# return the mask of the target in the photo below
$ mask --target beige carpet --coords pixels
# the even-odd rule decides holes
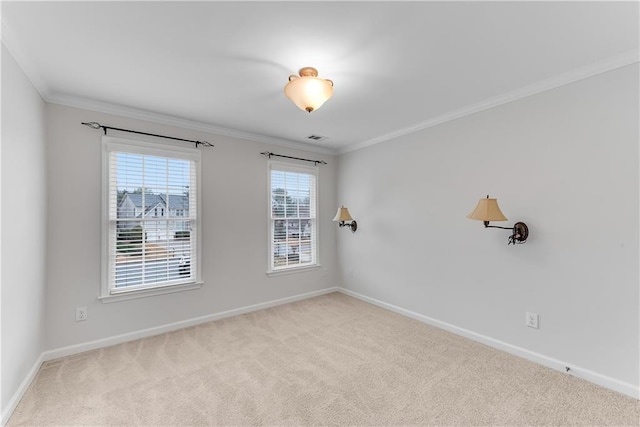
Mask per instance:
[[[640,425],[640,402],[622,395],[401,316],[338,293],[327,295],[60,359],[45,363],[9,421],[9,426],[28,425],[463,425]]]

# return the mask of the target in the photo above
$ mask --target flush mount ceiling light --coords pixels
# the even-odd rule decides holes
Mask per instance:
[[[331,80],[318,78],[318,72],[315,68],[309,67],[305,67],[299,70],[299,75],[290,75],[289,80],[284,89],[286,96],[297,106],[301,109],[310,113],[323,105],[323,103],[331,97],[333,93],[333,83]]]

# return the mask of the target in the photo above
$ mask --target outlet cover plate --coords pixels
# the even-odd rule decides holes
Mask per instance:
[[[84,321],[88,319],[88,314],[87,307],[80,307],[76,308],[76,319],[75,317],[76,322],[80,321]]]
[[[535,313],[532,313],[526,312],[526,324],[527,326],[532,328],[539,329],[539,315]]]

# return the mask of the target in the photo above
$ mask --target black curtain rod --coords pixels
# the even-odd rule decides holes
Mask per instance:
[[[273,156],[304,161],[313,163],[316,165],[321,164],[325,165],[328,163],[322,160],[313,160],[301,158],[282,155],[277,154],[270,152],[267,151],[259,153],[270,158]]]
[[[80,124],[90,127],[94,129],[98,129],[102,128],[106,136],[107,134],[107,130],[113,130],[144,135],[157,137],[175,140],[187,142],[195,144],[196,148],[200,145],[208,147],[214,147],[214,145],[206,141],[191,140],[180,138],[162,135],[143,132],[125,129],[119,128],[114,127],[104,126],[96,122],[84,122]]]

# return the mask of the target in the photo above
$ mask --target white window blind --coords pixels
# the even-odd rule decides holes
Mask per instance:
[[[317,178],[318,172],[316,167],[308,167],[276,162],[269,162],[270,213],[270,257],[269,271],[273,272],[309,266],[317,265]]]
[[[194,283],[198,280],[198,184],[200,151],[190,148],[168,146],[107,138],[105,142],[105,150],[107,174],[106,191],[106,274],[102,297],[107,296]]]

